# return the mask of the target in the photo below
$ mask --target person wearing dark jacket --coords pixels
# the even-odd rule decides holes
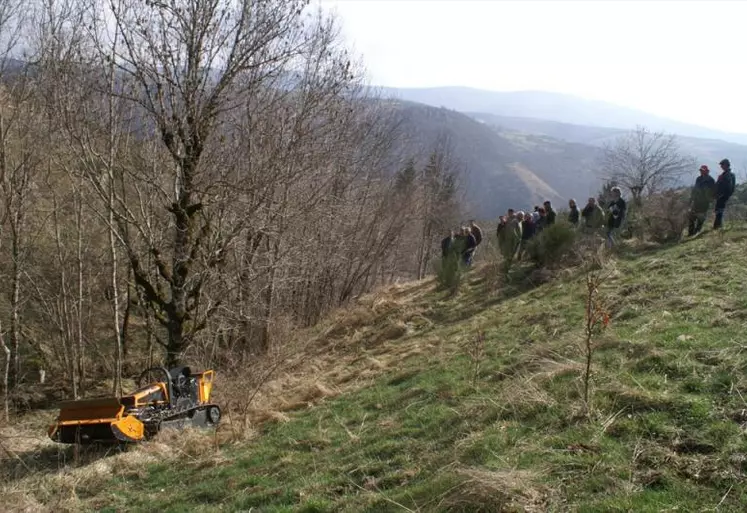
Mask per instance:
[[[536,224],[534,223],[532,213],[528,212],[520,212],[517,217],[521,224],[519,248],[517,254],[518,260],[522,259],[526,251],[528,241],[536,234]]]
[[[715,208],[714,230],[720,229],[723,224],[723,217],[728,200],[734,191],[736,183],[735,177],[730,168],[730,161],[724,158],[719,164],[722,170],[716,181],[715,190],[715,197],[716,201]]]
[[[502,231],[506,228],[507,220],[506,216],[499,216],[499,221],[496,230],[496,234],[500,239]]]
[[[691,191],[688,232],[688,236],[693,236],[701,230],[705,220],[712,200],[714,196],[716,183],[714,179],[709,174],[709,169],[707,165],[702,165],[699,170],[701,174],[697,178]]]
[[[592,231],[601,230],[605,223],[604,211],[600,205],[596,201],[595,197],[590,197],[587,204],[581,212],[580,214],[584,221],[584,225],[587,230]]]
[[[580,218],[580,213],[576,203],[576,199],[569,199],[569,209],[568,220],[573,226],[577,226],[579,222]]]
[[[477,226],[474,220],[470,220],[470,230],[475,239],[477,247],[478,246],[479,246],[483,239],[483,235],[482,230],[478,225]]]
[[[613,199],[608,206],[607,231],[607,238],[608,246],[612,246],[613,242],[613,232],[621,227],[623,221],[626,213],[626,203],[622,196],[621,191],[619,187],[613,187],[611,191]]]
[[[545,225],[549,226],[555,223],[556,219],[556,213],[552,207],[550,201],[544,201],[544,207],[546,218]]]
[[[540,207],[537,212],[538,216],[535,222],[535,234],[541,233],[547,225],[547,216],[544,207]]]
[[[472,265],[472,260],[477,243],[476,240],[469,227],[464,227],[462,230],[463,250],[462,255],[464,265],[468,267]]]
[[[442,258],[446,259],[448,256],[450,251],[453,247],[456,235],[454,230],[450,230],[450,235],[445,238],[441,241]]]
[[[536,224],[533,220],[533,217],[531,213],[527,213],[523,215],[522,228],[522,241],[526,241],[532,238],[536,233]]]

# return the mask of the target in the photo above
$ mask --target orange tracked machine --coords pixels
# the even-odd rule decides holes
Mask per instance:
[[[164,428],[207,427],[217,426],[221,417],[221,411],[218,405],[209,402],[215,373],[211,370],[194,373],[187,367],[180,367],[169,370],[162,367],[155,367],[144,371],[139,377],[137,391],[125,396],[61,402],[59,415],[56,421],[49,429],[49,437],[56,442],[71,444],[138,442],[149,438]],[[149,376],[157,376],[155,380],[147,381]]]

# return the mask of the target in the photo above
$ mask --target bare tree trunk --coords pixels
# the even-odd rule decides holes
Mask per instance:
[[[12,245],[12,270],[11,321],[11,342],[13,354],[13,385],[18,386],[21,373],[21,364],[19,355],[20,343],[20,314],[19,316],[20,302],[21,264],[21,243],[20,239],[22,230],[23,216],[22,210],[24,205],[19,205],[13,216]]]
[[[118,257],[114,229],[114,213],[113,176],[112,167],[109,167],[110,192],[109,199],[109,245],[111,260],[111,284],[113,292],[112,297],[114,312],[113,324],[116,344],[115,365],[115,371],[113,389],[113,393],[118,396],[121,395],[122,389],[121,377],[122,375],[122,341],[120,329],[118,279],[117,273],[118,269]],[[113,148],[112,147],[110,164],[113,164]]]
[[[115,200],[115,181],[114,168],[116,153],[115,99],[114,95],[115,87],[115,56],[117,51],[118,31],[115,31],[112,49],[112,57],[110,62],[109,77],[108,114],[109,127],[108,139],[109,151],[107,163],[108,181],[108,200],[109,248],[111,259],[111,279],[113,311],[113,324],[115,339],[115,364],[113,384],[113,393],[117,396],[122,395],[122,381],[123,355],[122,332],[120,326],[120,310],[118,276],[118,264],[117,239],[115,231],[115,211],[116,207]]]
[[[5,362],[3,375],[4,411],[6,421],[9,421],[9,391],[9,373],[12,354],[10,348],[8,347],[2,334],[2,326],[0,322],[0,345],[5,355]],[[0,170],[4,178],[7,170],[4,117],[0,112]]]
[[[84,288],[84,272],[83,249],[83,209],[80,184],[76,193],[76,217],[77,239],[77,277],[78,281],[77,302],[77,315],[76,324],[77,332],[76,336],[75,365],[77,369],[78,379],[81,386],[83,386],[84,374],[84,358],[85,354],[84,347],[83,324]]]
[[[55,237],[58,255],[58,262],[60,267],[59,290],[58,307],[57,312],[61,341],[63,348],[63,361],[71,383],[74,398],[78,398],[79,394],[77,370],[75,363],[77,360],[75,346],[70,327],[69,296],[67,280],[67,275],[58,213],[59,207],[55,193],[53,196],[53,217]]]
[[[128,355],[128,346],[127,342],[129,329],[129,323],[131,315],[132,297],[132,292],[129,283],[129,275],[128,277],[125,301],[125,308],[122,321],[120,338],[121,342],[123,367],[124,367],[124,363],[127,359]]]
[[[5,380],[5,389],[6,401],[9,393],[8,386],[9,381],[8,373],[10,369],[11,358],[15,357],[13,366],[14,370],[13,379],[14,384],[18,384],[20,371],[20,361],[18,357],[18,312],[20,273],[19,251],[16,227],[18,218],[21,214],[18,209],[13,214],[11,224],[12,240],[11,244],[12,260],[11,323],[11,345],[14,349],[10,349],[3,339],[2,344],[7,356]],[[4,180],[9,180],[6,149],[5,117],[0,113],[0,171]],[[9,212],[13,191],[6,198],[8,212],[5,217],[11,217]],[[6,417],[7,415],[7,403],[6,405]]]
[[[4,409],[4,413],[6,421],[10,421],[9,408],[10,397],[9,382],[9,376],[11,357],[11,349],[8,347],[2,334],[2,327],[0,324],[0,348],[2,348],[5,355],[5,362],[3,375]]]
[[[430,257],[430,247],[432,242],[431,223],[430,218],[432,214],[429,209],[426,213],[426,219],[424,222],[423,230],[421,235],[420,246],[418,252],[418,280],[424,279],[426,274],[428,261]]]
[[[262,327],[260,345],[260,352],[265,353],[269,350],[271,342],[270,337],[270,330],[273,314],[273,304],[275,293],[275,289],[277,274],[279,246],[279,241],[275,239],[272,243],[272,250],[270,254],[270,270],[268,280],[269,280],[264,292],[262,318]]]

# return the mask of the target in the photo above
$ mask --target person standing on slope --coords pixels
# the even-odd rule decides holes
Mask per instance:
[[[590,197],[587,204],[581,212],[581,216],[585,222],[585,228],[590,231],[595,231],[600,229],[604,224],[604,211],[597,203],[595,197]]]
[[[512,209],[509,209],[509,214],[505,220],[505,225],[498,234],[498,245],[502,255],[506,261],[513,261],[521,241],[522,231],[521,223]]]
[[[691,192],[688,231],[688,236],[692,236],[700,232],[707,216],[708,211],[715,192],[716,183],[709,173],[709,169],[707,165],[702,165],[699,170],[701,174],[697,178]]]
[[[611,192],[613,198],[608,207],[607,232],[607,244],[610,248],[613,244],[613,233],[620,228],[624,219],[626,211],[626,203],[622,196],[621,189],[618,187],[612,187]]]
[[[449,255],[449,253],[453,246],[455,240],[456,234],[454,230],[450,230],[450,235],[445,238],[441,241],[442,257],[445,260]]]
[[[556,213],[552,207],[550,201],[544,201],[544,207],[546,215],[546,221],[545,223],[547,227],[555,223],[556,219]]]
[[[538,211],[539,216],[535,222],[535,230],[536,234],[541,233],[546,227],[548,223],[546,212],[544,207],[540,207]]]
[[[569,199],[569,208],[570,210],[568,216],[568,220],[574,227],[578,226],[580,218],[580,213],[575,199]]]
[[[481,228],[476,224],[474,220],[470,220],[469,226],[472,233],[474,237],[476,242],[476,246],[480,245],[483,239],[483,233]]]
[[[730,161],[724,158],[719,164],[722,170],[716,181],[715,190],[715,195],[716,201],[715,208],[714,231],[723,227],[723,217],[728,200],[734,191],[736,183],[735,177],[730,168]]]
[[[499,239],[501,236],[502,230],[506,228],[507,220],[506,216],[499,216],[499,219],[496,230],[496,235]]]
[[[476,240],[469,227],[467,226],[462,228],[462,238],[463,242],[462,251],[462,256],[463,264],[467,267],[471,267],[474,252],[477,245]]]

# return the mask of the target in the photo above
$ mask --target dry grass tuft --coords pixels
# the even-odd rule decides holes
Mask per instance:
[[[188,428],[183,430],[168,429],[164,429],[155,436],[151,441],[141,444],[136,447],[136,452],[141,452],[147,454],[153,454],[160,457],[176,456],[182,459],[192,459],[209,455],[213,455],[220,450],[216,446],[216,442],[215,433],[209,430],[195,429]]]
[[[314,382],[314,383],[307,387],[305,391],[300,398],[301,402],[312,403],[317,400],[338,395],[338,392],[332,390],[323,384],[318,382]]]
[[[257,424],[261,424],[267,422],[275,422],[286,423],[291,420],[289,416],[279,411],[271,410],[257,410],[251,412],[252,417],[252,421]]]
[[[460,485],[450,490],[440,503],[441,507],[446,510],[485,512],[496,512],[521,511],[530,513],[546,511],[551,495],[550,490],[539,484],[538,476],[532,472],[524,470],[494,471],[472,468],[463,468],[456,471],[457,476],[462,480]]]
[[[534,380],[530,376],[522,378],[516,379],[502,387],[501,393],[496,400],[505,404],[511,404],[516,406],[523,405],[542,405],[551,406],[556,403],[555,399]]]
[[[408,332],[407,326],[402,321],[396,320],[398,321],[387,321],[381,328],[377,330],[375,335],[366,346],[370,348],[386,341],[399,339]]]

